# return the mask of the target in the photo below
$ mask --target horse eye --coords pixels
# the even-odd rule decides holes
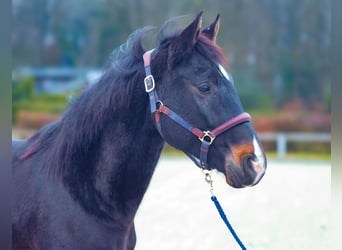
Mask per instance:
[[[205,84],[201,84],[203,85],[198,86],[198,90],[203,93],[207,93],[211,90],[210,89],[209,85]]]

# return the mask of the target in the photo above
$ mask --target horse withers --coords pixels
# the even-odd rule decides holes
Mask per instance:
[[[77,97],[64,114],[61,119],[45,126],[28,139],[13,143],[13,180],[14,184],[13,215],[13,249],[90,249],[134,249],[136,238],[134,226],[134,216],[147,189],[165,142],[186,153],[202,168],[213,169],[224,174],[228,184],[236,188],[256,185],[265,173],[266,159],[261,145],[250,121],[249,115],[244,112],[231,77],[225,70],[226,58],[222,50],[215,42],[219,26],[219,16],[205,29],[201,30],[202,12],[188,26],[168,36],[163,30],[168,24],[161,28],[156,48],[148,53],[141,46],[141,39],[151,28],[145,28],[135,31],[115,54],[110,64],[99,81]]]

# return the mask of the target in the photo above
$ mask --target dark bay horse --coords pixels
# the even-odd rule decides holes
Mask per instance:
[[[169,36],[160,35],[153,51],[145,52],[141,44],[142,38],[150,28],[143,28],[132,34],[124,45],[120,47],[111,65],[98,82],[78,96],[60,120],[45,126],[25,141],[13,141],[13,180],[14,184],[13,215],[13,249],[40,249],[45,250],[60,249],[81,250],[120,249],[134,249],[136,240],[133,218],[147,189],[165,142],[186,153],[203,168],[214,169],[224,174],[229,185],[238,188],[256,185],[265,173],[266,159],[248,116],[243,110],[231,78],[223,67],[227,63],[224,53],[215,42],[219,26],[219,17],[207,28],[201,30],[202,12],[191,24]]]

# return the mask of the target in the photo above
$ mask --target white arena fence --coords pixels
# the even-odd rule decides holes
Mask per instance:
[[[298,132],[284,133],[280,132],[276,133],[272,132],[260,132],[262,133],[258,133],[258,136],[261,141],[267,141],[276,142],[276,147],[277,155],[279,158],[283,158],[286,156],[287,152],[287,146],[288,142],[306,142],[310,143],[315,142],[319,142],[330,143],[331,139],[331,134],[329,133],[308,133]]]

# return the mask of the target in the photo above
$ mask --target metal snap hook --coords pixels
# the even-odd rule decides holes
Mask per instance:
[[[214,195],[213,181],[211,176],[211,172],[213,171],[210,170],[202,169],[202,172],[204,176],[205,181],[209,184],[210,188],[209,190],[212,195]]]

